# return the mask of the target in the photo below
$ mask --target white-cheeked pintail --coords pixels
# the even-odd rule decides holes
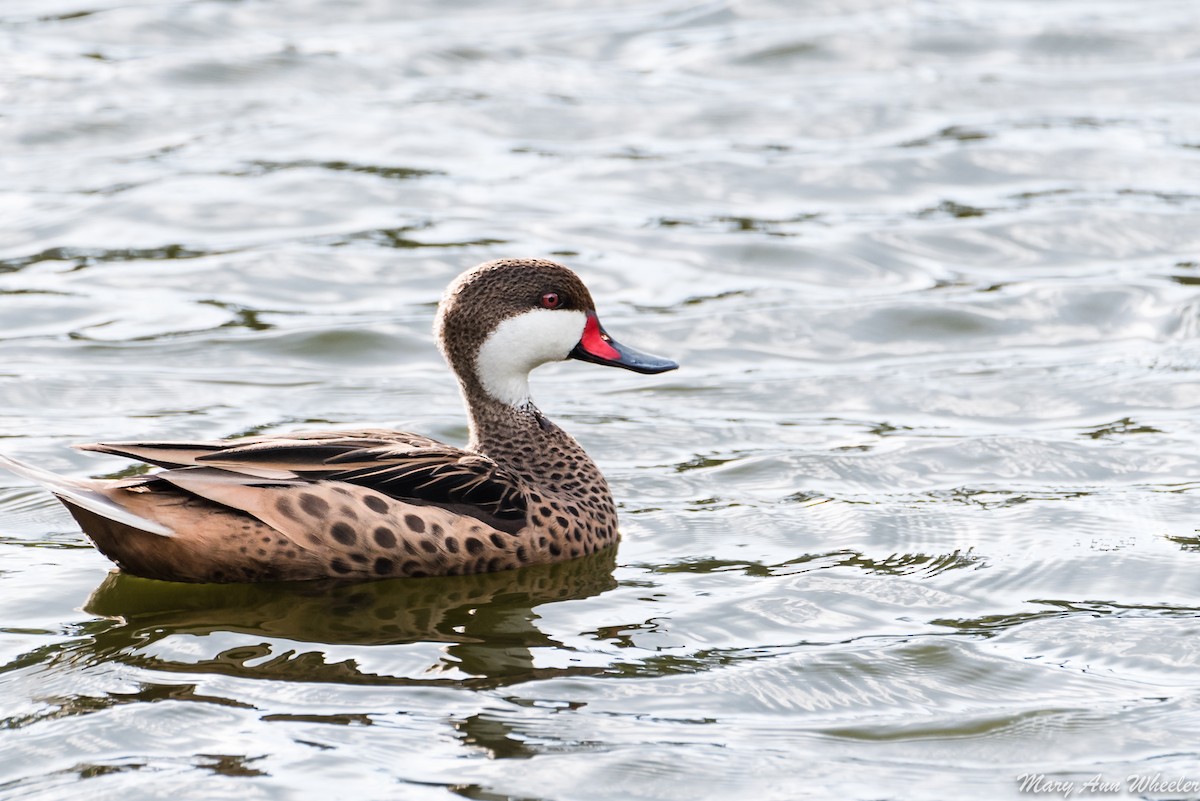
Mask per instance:
[[[676,363],[620,345],[601,328],[588,289],[570,269],[547,260],[513,259],[483,263],[453,281],[439,306],[435,330],[442,352],[459,380],[470,416],[470,444],[463,450],[417,434],[383,430],[305,432],[219,441],[118,442],[77,445],[79,449],[131,457],[164,469],[144,476],[119,480],[73,480],[0,456],[0,464],[45,486],[61,500],[98,548],[124,570],[145,577],[186,582],[242,582],[328,578],[367,579],[483,573],[567,560],[614,546],[618,538],[616,510],[605,478],[576,441],[539,411],[530,398],[527,374],[541,364],[573,358],[650,374],[676,369]]]

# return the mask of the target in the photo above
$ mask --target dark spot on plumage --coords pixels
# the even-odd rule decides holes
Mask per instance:
[[[355,552],[350,555],[350,558],[354,561],[358,563],[365,563],[369,560],[367,555],[359,552]]]
[[[447,537],[445,541],[446,546],[447,550],[451,553],[459,553],[459,545],[457,540],[453,537]]]
[[[548,518],[552,515],[551,509],[543,505],[538,511],[543,518]]]
[[[303,511],[308,514],[314,516],[324,516],[328,513],[329,505],[325,500],[314,494],[305,492],[300,495],[300,505]]]
[[[561,555],[562,551],[561,547],[556,543],[550,543],[549,550],[552,555],[556,557]]]
[[[538,527],[542,526],[542,519],[536,515],[531,517],[531,525]]]
[[[526,513],[526,499],[517,483],[511,481],[487,459],[448,459],[444,451],[432,448],[427,455],[419,451],[394,460],[384,459],[381,464],[359,464],[333,476],[336,480],[346,481],[397,498],[409,498],[421,503],[474,509],[491,525],[493,519],[503,522],[523,521]],[[347,453],[345,459],[333,458],[328,461],[331,466],[361,460],[359,455]]]
[[[239,548],[239,552],[245,554],[248,550],[246,546],[242,546]]]
[[[525,546],[520,545],[516,548],[515,553],[517,557],[520,562],[528,562],[528,555]]]
[[[560,528],[567,528],[569,524],[568,518],[561,516],[556,516],[555,521]]]
[[[559,461],[554,462],[553,467],[559,470],[565,469],[566,465],[566,462],[562,460],[557,460]]]
[[[346,505],[342,505],[340,510],[342,516],[352,520],[358,520],[358,515],[350,506]]]
[[[418,552],[412,542],[405,540],[403,544],[404,549],[408,554],[413,555],[417,555]]]
[[[430,528],[430,532],[432,536],[439,539],[443,537],[444,533],[444,529],[440,524],[436,523],[432,523]]]
[[[474,537],[468,537],[465,541],[465,546],[468,552],[473,555],[478,554],[484,549],[484,544],[478,539]]]
[[[425,523],[423,519],[414,514],[407,514],[405,517],[405,525],[417,534],[425,532]]]
[[[573,517],[577,517],[580,513],[579,510],[576,506],[572,505],[568,505],[566,508],[567,513]]]
[[[331,527],[330,532],[333,538],[341,544],[349,546],[355,543],[357,538],[354,529],[346,523],[342,522],[338,522]]]
[[[257,551],[257,555],[261,557],[265,556],[266,554],[266,550],[262,548],[258,548]]]
[[[495,572],[499,570],[501,565],[502,560],[497,557],[489,560],[487,564],[487,572]]]
[[[289,498],[287,497],[281,497],[276,500],[276,507],[279,513],[292,520],[299,520],[300,518],[293,508]]]
[[[573,537],[576,542],[581,542],[583,538],[583,534],[581,530],[577,529],[572,532]]]
[[[479,557],[474,564],[473,569],[475,573],[479,573],[486,572],[487,561],[485,557]]]
[[[423,539],[420,543],[422,549],[428,553],[436,553],[438,550],[436,543],[428,539]]]
[[[582,554],[578,548],[572,548],[570,552],[571,558],[577,558]]]
[[[380,526],[375,529],[373,535],[375,541],[380,547],[387,548],[393,548],[396,544],[396,538],[394,533],[390,528]]]
[[[489,538],[493,545],[497,548],[505,548],[506,544],[505,539],[501,535],[497,533],[492,533]]]
[[[333,488],[334,491],[340,494],[348,496],[352,494],[347,488],[340,486],[334,485]]]
[[[387,502],[382,498],[376,495],[366,495],[363,500],[364,504],[372,511],[381,514],[386,513],[389,507]]]
[[[538,541],[539,547],[545,548],[548,541],[546,536],[540,536]]]
[[[331,569],[335,572],[345,574],[351,572],[351,567],[341,559],[333,559],[330,564]]]
[[[373,567],[374,572],[378,575],[387,575],[393,572],[394,564],[390,558],[380,557],[375,560]]]
[[[553,472],[550,474],[550,478],[555,481],[559,481],[563,478],[563,474],[560,472]]]
[[[419,569],[420,565],[417,561],[411,560],[403,562],[402,569],[405,574],[412,575],[413,571]]]
[[[531,502],[535,504],[539,504],[542,502],[542,498],[539,494],[535,493],[530,493],[529,498]]]

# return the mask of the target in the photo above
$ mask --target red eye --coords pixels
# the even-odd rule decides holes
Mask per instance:
[[[541,305],[543,308],[552,309],[558,308],[561,302],[560,297],[557,293],[551,292],[546,292],[541,298]]]

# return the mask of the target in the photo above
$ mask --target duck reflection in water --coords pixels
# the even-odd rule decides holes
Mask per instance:
[[[588,598],[616,588],[614,549],[580,559],[516,571],[413,581],[404,579],[364,583],[330,581],[232,585],[194,585],[153,581],[118,572],[111,573],[89,598],[84,611],[109,620],[90,623],[92,636],[70,648],[86,651],[88,661],[129,663],[163,673],[206,673],[272,680],[379,685],[438,685],[483,688],[596,670],[583,667],[536,667],[533,648],[563,647],[536,627],[537,607],[558,601]],[[388,645],[420,642],[445,643],[445,660],[434,668],[466,674],[465,679],[423,672],[420,677],[380,675],[362,670],[353,658],[329,664],[322,650],[295,653],[296,642],[335,645]],[[265,642],[246,643],[194,661],[181,662],[162,657],[153,646],[176,635],[204,636],[226,632],[288,641],[286,650]]]

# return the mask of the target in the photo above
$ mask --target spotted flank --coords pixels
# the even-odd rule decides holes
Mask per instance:
[[[503,260],[482,264],[455,280],[439,307],[436,329],[442,352],[459,379],[470,417],[471,443],[463,450],[419,435],[383,430],[304,432],[221,441],[92,443],[76,448],[137,459],[162,469],[146,476],[112,481],[67,479],[1,456],[0,464],[54,491],[101,551],[127,572],[152,578],[196,582],[240,582],[329,578],[368,579],[475,574],[576,558],[613,546],[618,538],[616,511],[606,480],[576,441],[537,410],[528,393],[528,373],[540,364],[572,358],[649,373],[675,369],[675,363],[619,345],[601,328],[588,290],[568,268],[543,260]]]

